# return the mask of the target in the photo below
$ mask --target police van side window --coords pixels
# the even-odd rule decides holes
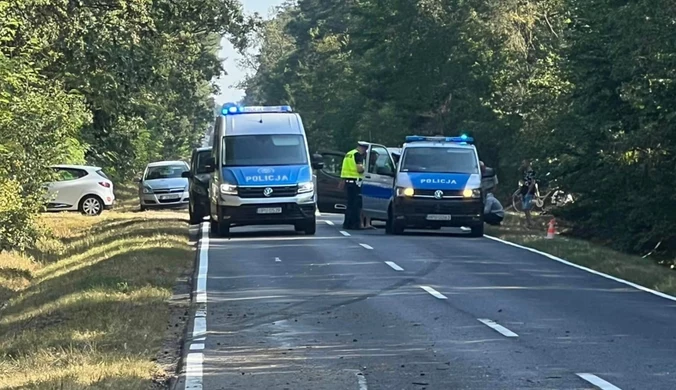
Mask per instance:
[[[368,172],[375,174],[390,174],[394,172],[394,166],[388,152],[385,148],[379,147],[373,147],[370,153],[369,160]]]

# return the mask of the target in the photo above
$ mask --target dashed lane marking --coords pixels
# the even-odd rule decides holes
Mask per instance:
[[[482,322],[482,323],[503,335],[503,336],[513,338],[518,337],[518,335],[505,327],[489,319],[478,319],[478,321]]]
[[[371,250],[375,249],[374,248],[367,244],[361,243],[359,245],[366,249]]]
[[[439,292],[433,288],[428,286],[420,286],[420,288],[421,288],[433,296],[439,299],[447,299],[447,297]]]
[[[584,380],[603,390],[621,390],[621,389],[595,375],[587,373],[578,373],[577,375]]]
[[[395,263],[391,261],[385,261],[385,263],[393,269],[397,271],[403,271],[404,269]]]

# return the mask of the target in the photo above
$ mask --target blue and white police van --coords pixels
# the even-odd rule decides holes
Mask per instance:
[[[362,184],[362,201],[364,214],[371,219],[386,221],[386,233],[391,234],[401,234],[407,228],[423,229],[427,228],[434,229],[442,227],[471,227],[471,235],[477,237],[483,236],[484,230],[483,210],[484,206],[484,195],[481,188],[481,174],[478,155],[472,138],[464,135],[459,137],[438,137],[408,136],[402,148],[399,162],[396,165],[386,147],[374,144],[370,145],[367,154],[364,180]]]
[[[297,231],[312,235],[316,230],[316,198],[313,169],[322,169],[322,162],[312,163],[301,117],[288,106],[241,106],[226,102],[216,121],[213,133],[211,162],[213,167],[209,188],[211,229],[218,235],[228,235],[231,227],[251,225],[293,225]]]

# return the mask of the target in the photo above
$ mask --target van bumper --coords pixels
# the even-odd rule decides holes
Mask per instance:
[[[223,196],[218,206],[218,220],[229,223],[232,226],[261,225],[272,225],[293,224],[315,219],[316,207],[315,197],[313,193],[301,194],[293,197],[267,198],[240,198],[236,196]]]
[[[442,200],[423,198],[414,198],[398,197],[394,199],[393,215],[394,219],[397,223],[407,227],[418,227],[422,228],[429,227],[469,227],[483,224],[483,209],[484,205],[482,199],[442,199]]]

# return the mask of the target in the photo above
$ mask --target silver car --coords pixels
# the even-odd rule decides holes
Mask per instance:
[[[139,180],[139,189],[140,209],[143,211],[152,208],[183,208],[188,206],[189,202],[189,183],[187,178],[182,177],[183,172],[189,171],[189,166],[186,162],[180,161],[162,161],[148,164],[144,171],[143,175]]]

